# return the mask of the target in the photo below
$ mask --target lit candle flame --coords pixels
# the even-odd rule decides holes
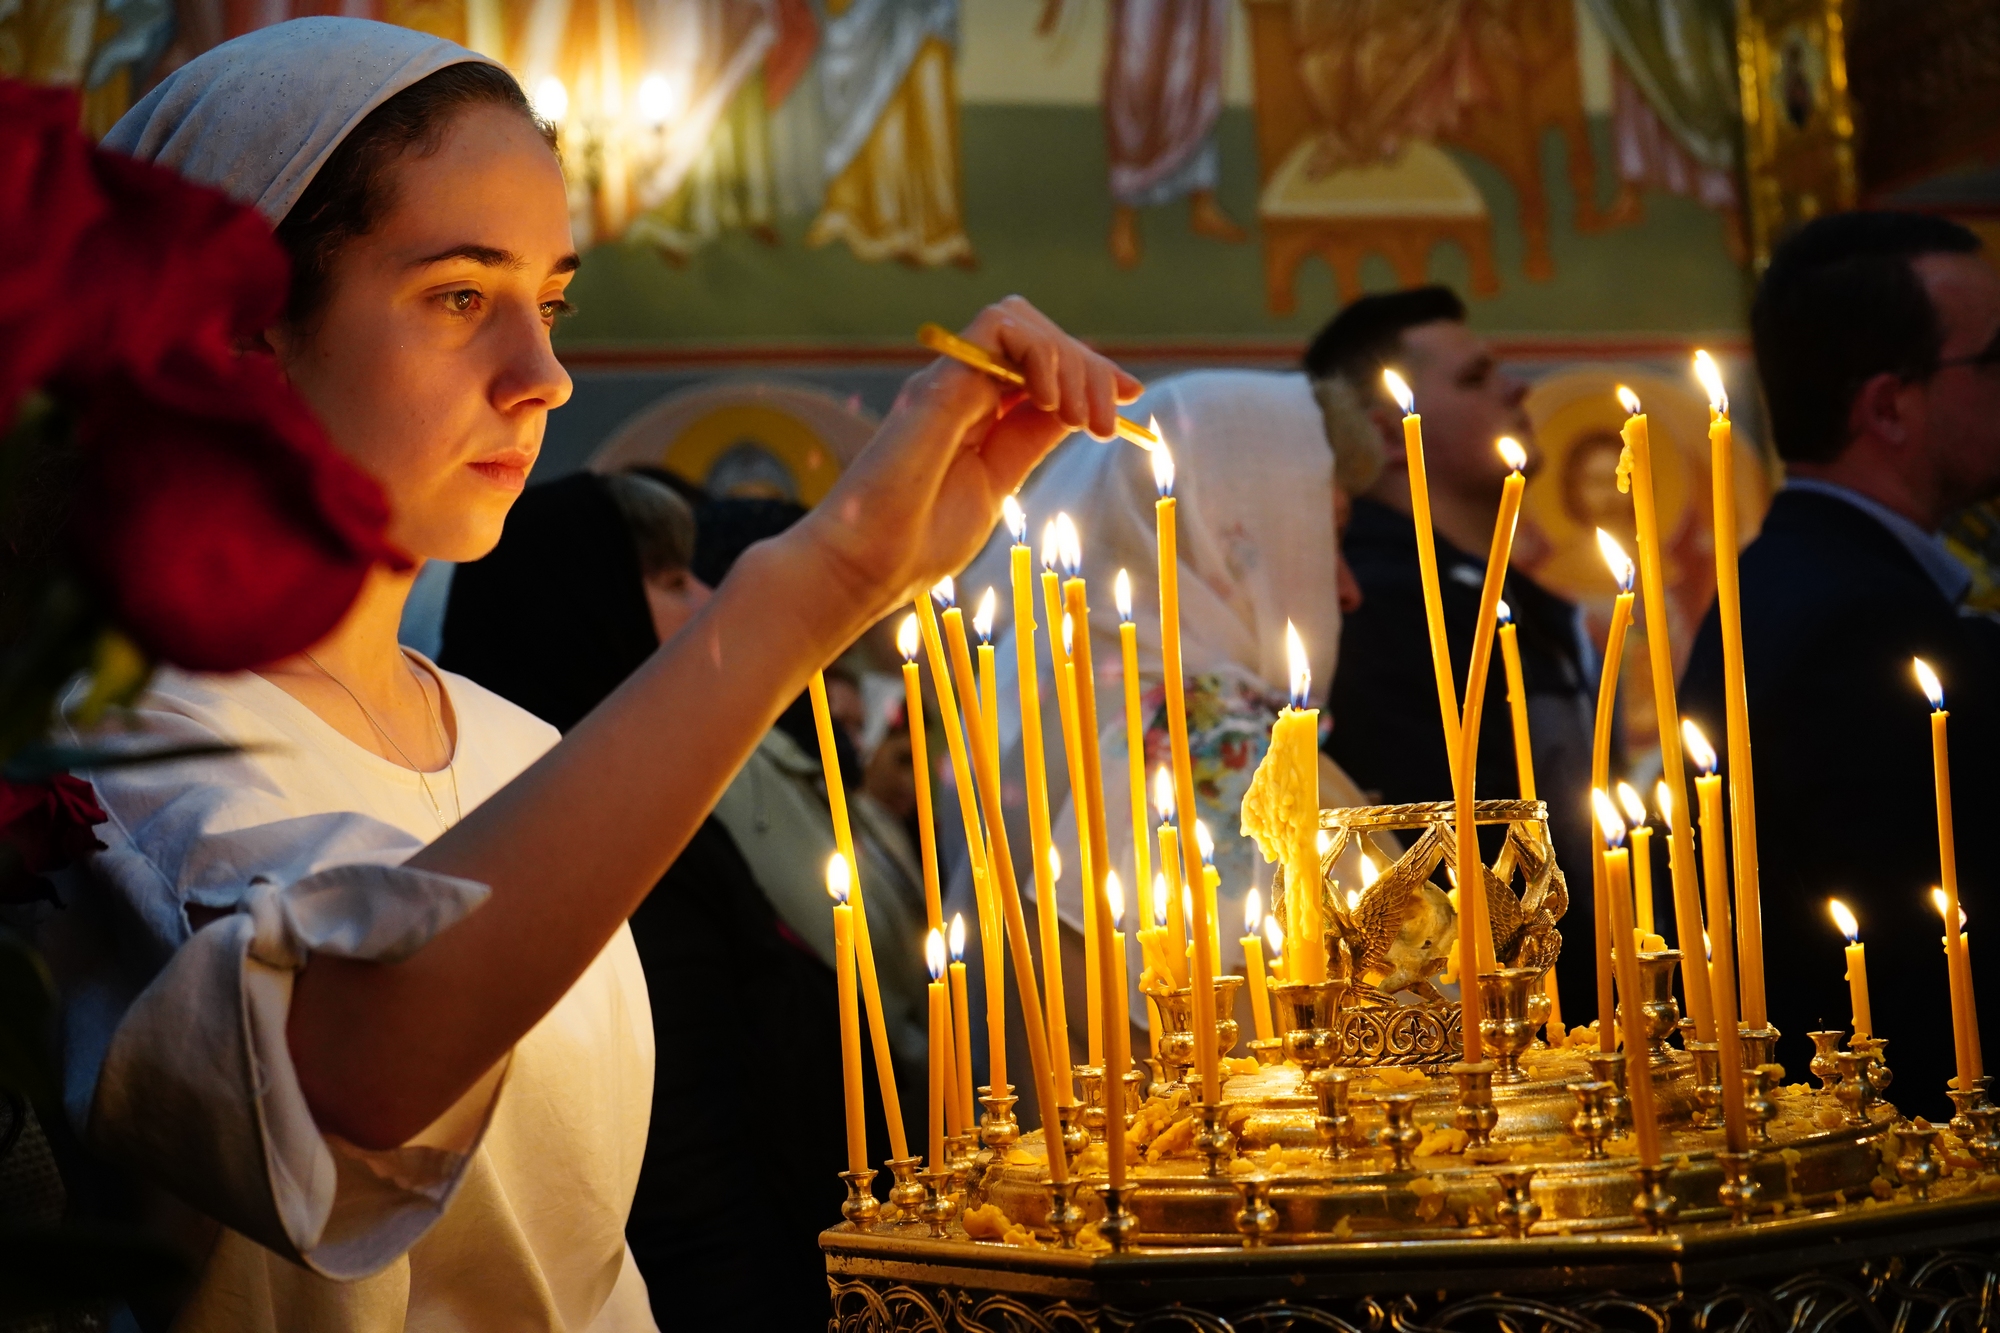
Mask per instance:
[[[1693,720],[1684,718],[1682,724],[1683,740],[1690,760],[1705,777],[1716,773],[1718,760],[1716,752]]]
[[[1609,796],[1602,789],[1593,788],[1591,792],[1592,803],[1600,833],[1608,850],[1623,846],[1626,836],[1626,825]]]
[[[1213,864],[1215,850],[1214,841],[1203,820],[1196,819],[1196,839],[1203,865]]]
[[[1071,578],[1079,577],[1081,570],[1081,558],[1080,541],[1076,527],[1067,512],[1057,514],[1057,528],[1059,556],[1066,575]]]
[[[1263,933],[1274,958],[1283,958],[1285,935],[1282,926],[1275,915],[1266,915],[1263,920]]]
[[[1169,907],[1168,890],[1164,872],[1156,872],[1153,894],[1153,913],[1156,927],[1164,928],[1167,923]]]
[[[1153,800],[1160,822],[1169,824],[1173,822],[1175,814],[1175,789],[1172,775],[1166,766],[1163,765],[1156,769],[1153,785]]]
[[[1115,871],[1107,871],[1104,880],[1104,891],[1111,918],[1111,924],[1114,931],[1121,930],[1125,906],[1125,898],[1121,880]]]
[[[1129,623],[1133,620],[1131,583],[1128,571],[1122,568],[1117,573],[1114,582],[1114,600],[1121,623]]]
[[[1931,891],[1932,901],[1941,918],[1948,919],[1949,902],[1942,889],[1934,886]],[[1961,903],[1959,914],[1959,928],[1961,932],[1966,931],[1968,917]]]
[[[1161,498],[1172,497],[1176,475],[1176,465],[1164,435],[1159,433],[1157,418],[1153,418],[1151,425],[1160,442],[1151,452],[1151,463],[1157,492]]]
[[[1056,567],[1059,556],[1059,540],[1056,520],[1050,519],[1045,524],[1041,548],[1041,563],[1044,570],[1053,571]]]
[[[1251,887],[1246,894],[1244,902],[1246,935],[1255,935],[1263,916],[1261,894],[1257,888]]]
[[[1628,593],[1632,591],[1636,574],[1636,568],[1633,561],[1616,539],[1604,529],[1597,528],[1596,538],[1602,557],[1617,583],[1620,593]]]
[[[964,957],[967,931],[962,913],[955,913],[950,923],[949,948],[952,962],[962,962]]]
[[[938,982],[943,978],[946,966],[946,942],[941,931],[933,929],[927,934],[925,953],[927,966],[933,982]]]
[[[845,905],[849,899],[852,881],[851,871],[845,858],[841,853],[835,852],[828,861],[826,873],[827,888],[830,895],[838,905]]]
[[[1048,866],[1051,884],[1059,883],[1062,872],[1062,861],[1059,850],[1052,845],[1048,850]]]
[[[1718,366],[1706,350],[1697,350],[1693,356],[1694,373],[1706,392],[1710,407],[1724,418],[1728,416],[1728,398]]]
[[[1620,781],[1614,787],[1619,803],[1633,828],[1647,824],[1647,813],[1641,797],[1628,782]]]
[[[983,593],[975,611],[973,620],[974,628],[982,644],[990,643],[995,620],[997,600],[995,590],[989,586]]]
[[[1621,384],[1617,386],[1615,391],[1619,402],[1630,415],[1638,415],[1642,410],[1641,404],[1637,395],[1629,388]]]
[[[1286,646],[1291,685],[1291,706],[1295,709],[1303,709],[1309,706],[1311,694],[1311,674],[1309,661],[1301,639],[1293,623],[1288,619],[1286,626]]]
[[[1013,539],[1014,545],[1025,545],[1027,534],[1027,518],[1024,510],[1014,495],[1010,494],[1003,498],[1002,505],[1003,521]]]
[[[1913,669],[1919,684],[1930,703],[1934,711],[1942,711],[1944,706],[1944,699],[1941,683],[1933,670],[1921,657],[1913,658]]]
[[[1346,899],[1348,911],[1351,913],[1359,909],[1363,894],[1361,890],[1351,889],[1347,891]]]
[[[1414,397],[1408,384],[1395,370],[1385,368],[1383,372],[1383,383],[1406,416],[1414,413]]]
[[[1512,623],[1511,609],[1504,598],[1497,601],[1496,614],[1497,623],[1504,626]]]
[[[1519,472],[1524,469],[1527,461],[1527,452],[1513,437],[1502,436],[1497,440],[1496,447],[1502,458],[1513,472]]]
[[[1829,912],[1838,929],[1846,936],[1850,944],[1858,943],[1858,922],[1849,908],[1836,897],[1828,901]]]
[[[1364,851],[1360,855],[1360,868],[1361,888],[1365,890],[1372,887],[1379,878],[1380,870],[1373,857]]]
[[[1656,783],[1655,804],[1659,812],[1663,824],[1670,832],[1673,826],[1674,812],[1672,788],[1662,779]]]
[[[1061,633],[1065,655],[1073,654],[1074,642],[1074,626],[1073,617],[1066,612],[1062,622]]]
[[[932,587],[932,595],[942,609],[948,609],[955,605],[955,584],[951,575],[946,575]]]
[[[905,662],[910,663],[916,660],[920,644],[920,632],[917,616],[913,613],[906,616],[900,624],[897,634],[897,646]]]

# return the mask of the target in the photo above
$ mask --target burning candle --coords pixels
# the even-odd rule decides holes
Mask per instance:
[[[1694,372],[1706,391],[1711,409],[1710,437],[1716,598],[1724,668],[1726,741],[1729,758],[1729,789],[1734,859],[1737,958],[1739,963],[1743,1017],[1750,1029],[1764,1029],[1768,1024],[1761,930],[1761,908],[1751,744],[1748,719],[1739,591],[1734,449],[1727,397],[1717,365],[1705,350],[1694,353]]]
[[[1059,1104],[1051,1058],[1051,1049],[1011,857],[1001,802],[997,738],[986,729],[985,719],[976,712],[965,716],[967,740],[977,778],[978,795],[991,847],[989,897],[995,899],[1003,922],[1027,1035],[1030,1064],[1038,1104],[1046,1115]],[[945,613],[946,644],[954,677],[962,694],[976,691],[971,658],[956,606]],[[1066,1182],[1069,1165],[1058,1134],[1045,1147],[1051,1181]]]
[[[1177,811],[1181,812],[1180,859],[1183,866],[1201,865],[1195,834],[1195,800],[1181,658],[1174,462],[1167,442],[1163,436],[1151,455],[1158,497],[1156,505],[1156,532],[1161,614],[1162,663]],[[1220,1101],[1214,986],[1216,966],[1210,922],[1205,912],[1205,893],[1193,896],[1191,929],[1193,933],[1192,1002],[1193,1032],[1201,1100],[1208,1104]]]
[[[1846,967],[1845,975],[1850,991],[1853,1036],[1858,1039],[1872,1036],[1872,1017],[1866,968],[1865,946],[1859,940],[1858,921],[1848,907],[1837,898],[1829,899],[1829,912],[1836,926],[1846,937],[1845,959]]]
[[[1089,825],[1083,803],[1086,791],[1084,773],[1087,752],[1083,744],[1083,727],[1077,662],[1074,653],[1074,617],[1065,610],[1061,635],[1066,657],[1062,670],[1064,691],[1069,697],[1077,725],[1077,783],[1072,788],[1072,804],[1075,811],[1081,863],[1085,877],[1083,881],[1087,1049],[1090,1066],[1101,1068],[1104,1058],[1102,1039],[1104,1011],[1101,978],[1095,964],[1098,954],[1099,919],[1092,903],[1094,873],[1099,867],[1098,857],[1089,840]]]
[[[1726,832],[1716,754],[1695,722],[1684,718],[1682,726],[1686,752],[1698,770],[1697,791],[1707,906],[1709,963],[1712,1007],[1720,1051],[1726,1138],[1730,1152],[1746,1152],[1748,1144],[1730,918]]]
[[[945,941],[941,931],[932,928],[927,934],[925,956],[931,980],[927,988],[928,1010],[928,1073],[929,1077],[928,1164],[932,1171],[946,1169],[944,1148],[952,1055],[945,971],[947,963]]]
[[[1958,929],[1955,933],[1946,924],[1946,934],[1942,942],[1946,951],[1955,1043],[1970,1052],[1970,1074],[1960,1073],[1954,1078],[1954,1085],[1960,1087],[1974,1086],[1983,1072],[1980,1061],[1976,1011],[1969,971],[1958,971],[1951,968],[1954,941],[1960,955],[1969,955],[1969,936],[1965,929],[1966,918],[1962,908],[1957,917]],[[1933,904],[1947,923],[1951,920],[1948,901],[1942,889],[1935,886],[1932,890]]]
[[[968,998],[967,971],[964,960],[966,931],[963,915],[955,913],[952,919],[948,943],[951,959],[948,970],[952,1005],[960,1124],[969,1129],[975,1123]]]
[[[1531,739],[1517,629],[1506,600],[1498,602],[1499,635],[1510,710],[1519,795],[1522,800],[1537,800]]]
[[[1105,872],[1101,902],[1105,917],[1100,930],[1102,985],[1106,998],[1106,1029],[1104,1043],[1107,1056],[1103,1078],[1107,1172],[1111,1187],[1123,1186],[1126,1173],[1126,1126],[1122,1109],[1125,1072],[1131,1068],[1125,946],[1122,925],[1124,895],[1119,878],[1114,871]]]
[[[903,661],[902,671],[905,688],[907,721],[910,740],[927,920],[930,928],[936,930],[942,927],[941,903],[924,713],[919,670],[916,660],[920,645],[920,633],[916,616],[912,614],[905,617],[898,629],[897,642]]]
[[[1674,670],[1670,646],[1662,547],[1651,460],[1649,426],[1637,395],[1621,384],[1616,393],[1629,416],[1621,431],[1625,452],[1621,460],[1619,488],[1631,490],[1638,542],[1641,586],[1645,596],[1645,632],[1650,661],[1664,778],[1676,809],[1687,808]],[[1696,880],[1692,826],[1683,818],[1670,825],[1670,868],[1675,909],[1676,938],[1682,943],[1680,966],[1690,1014],[1699,1040],[1717,1040],[1705,955],[1688,945],[1703,934],[1701,895]]]
[[[1618,801],[1629,824],[1629,843],[1631,852],[1635,929],[1641,951],[1653,951],[1663,946],[1663,941],[1655,944],[1654,913],[1650,843],[1652,832],[1647,823],[1647,813],[1642,799],[1629,783],[1621,781],[1615,785]]]
[[[1066,1104],[1073,1099],[1074,1089],[1067,1026],[1065,989],[1062,975],[1057,887],[1060,863],[1052,843],[1035,644],[1037,629],[1034,611],[1033,580],[1026,516],[1015,498],[1009,495],[1002,502],[1003,519],[1013,538],[1010,550],[1010,573],[1013,598],[1017,678],[1031,852],[1036,888],[1037,923],[1043,957],[1049,1031],[1058,1086]]]
[[[1592,790],[1608,788],[1610,741],[1622,655],[1631,621],[1635,565],[1608,531],[1597,529],[1598,547],[1618,587],[1602,663],[1594,723],[1591,762]],[[1593,860],[1593,896],[1599,1048],[1605,1054],[1617,1048],[1613,1008],[1615,966],[1613,952],[1617,938],[1613,932],[1602,846],[1597,846]]]
[[[828,862],[827,883],[833,906],[838,1009],[839,1013],[848,1169],[857,1172],[866,1170],[868,1163],[859,1016],[856,989],[856,968],[853,935],[853,911],[848,902],[851,880],[845,858],[837,851]]]
[[[1949,716],[1938,676],[1922,658],[1915,658],[1912,665],[1917,679],[1930,704],[1935,798],[1941,877],[1942,909],[1947,924],[1961,919],[1961,906],[1958,889],[1947,728]],[[1980,1075],[1980,1054],[1972,1038],[1971,981],[1967,951],[1961,933],[1947,927],[1945,941],[1949,978],[1952,986],[1957,1085],[1960,1089],[1972,1087],[1971,1079]]]
[[[1145,735],[1138,668],[1138,654],[1130,574],[1121,567],[1114,580],[1114,599],[1118,613],[1124,685],[1124,701],[1135,886],[1142,889],[1151,879],[1149,848],[1149,823],[1146,810]]]
[[[1263,915],[1259,891],[1253,886],[1245,897],[1245,933],[1240,941],[1245,957],[1253,1027],[1259,1040],[1268,1040],[1274,1034],[1262,950],[1263,939],[1258,935]]]
[[[1461,894],[1460,985],[1465,1060],[1474,1063],[1484,1056],[1479,1032],[1478,975],[1497,966],[1485,901],[1483,864],[1480,857],[1475,816],[1477,757],[1481,717],[1500,592],[1506,576],[1524,487],[1525,451],[1512,438],[1502,437],[1496,447],[1508,466],[1484,578],[1462,714],[1463,724],[1455,773],[1457,864],[1466,891]]]
[[[1276,981],[1289,983],[1290,977],[1284,970],[1285,945],[1286,939],[1282,925],[1274,914],[1266,914],[1263,919],[1263,933],[1270,950],[1271,968]]]
[[[838,852],[843,859],[853,911],[853,941],[861,987],[861,998],[866,1009],[884,1107],[894,1158],[908,1157],[905,1131],[859,877],[853,873],[856,861],[822,673],[815,672],[809,688]]]
[[[1158,831],[1160,862],[1169,896],[1164,946],[1172,966],[1171,975],[1176,990],[1187,985],[1188,936],[1186,915],[1183,910],[1182,879],[1179,860],[1178,831],[1175,822],[1175,801],[1172,773],[1164,766],[1156,770],[1153,787],[1155,807],[1160,821]]]
[[[1609,891],[1607,896],[1613,916],[1613,932],[1620,945],[1617,951],[1618,989],[1625,1002],[1619,1015],[1626,1051],[1626,1088],[1639,1158],[1643,1165],[1658,1166],[1660,1159],[1659,1134],[1648,1052],[1647,1020],[1643,1011],[1629,882],[1629,852],[1624,845],[1626,831],[1617,811],[1601,787],[1592,790],[1592,802],[1605,848],[1604,861]]]
[[[1322,877],[1318,845],[1318,710],[1309,707],[1311,680],[1308,660],[1294,624],[1286,622],[1286,644],[1291,677],[1290,705],[1281,709],[1271,729],[1268,752],[1253,777],[1242,803],[1242,833],[1255,838],[1265,859],[1282,863],[1287,920],[1293,922],[1287,972],[1305,981],[1324,981],[1326,966],[1320,898]]]
[[[973,619],[973,627],[979,641],[977,649],[978,676],[981,708],[989,736],[998,736],[998,718],[995,676],[995,649],[991,641],[996,617],[996,595],[993,587],[987,587],[977,604]]]
[[[1420,417],[1414,410],[1414,397],[1408,385],[1396,371],[1384,368],[1383,382],[1401,409],[1413,520],[1435,681],[1448,755],[1455,777],[1460,748],[1460,717],[1444,619]]]
[[[952,606],[956,590],[948,575],[926,595],[916,598],[920,630],[932,671],[933,686],[938,697],[967,845],[985,961],[989,1077],[995,1094],[1004,1093],[1007,1085],[1004,994],[1004,944],[991,891],[986,839],[978,812],[977,793],[957,699],[933,602]],[[976,691],[972,692],[973,716],[978,716]]]

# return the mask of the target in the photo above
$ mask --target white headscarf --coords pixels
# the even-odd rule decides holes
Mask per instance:
[[[260,211],[275,224],[283,219],[337,146],[379,104],[440,69],[464,62],[495,63],[454,43],[407,28],[363,19],[312,16],[263,27],[213,48],[172,73],[122,117],[102,141],[108,149],[170,168],[189,179],[218,188]]]
[[[1182,651],[1191,704],[1208,676],[1236,717],[1245,746],[1216,807],[1197,801],[1217,845],[1225,958],[1234,958],[1245,890],[1268,883],[1271,873],[1252,842],[1239,836],[1236,805],[1268,740],[1268,728],[1289,690],[1284,631],[1288,618],[1297,625],[1310,657],[1315,692],[1322,692],[1337,659],[1341,620],[1333,507],[1334,461],[1320,409],[1304,375],[1245,371],[1201,371],[1161,379],[1125,414],[1139,421],[1155,416],[1175,458]],[[1127,885],[1128,933],[1150,912],[1151,884],[1134,891],[1122,658],[1112,585],[1120,567],[1132,578],[1141,690],[1151,699],[1161,686],[1154,482],[1149,455],[1122,442],[1104,443],[1074,437],[1044,464],[1021,495],[1038,564],[1043,523],[1066,511],[1078,527],[1089,590],[1109,850],[1113,867]],[[1008,831],[1024,893],[1033,892],[1025,809],[1021,806],[1021,730],[1009,583],[1009,536],[1002,530],[957,582],[960,601],[969,608],[988,585],[998,590],[1005,629],[995,637]],[[1077,842],[1046,635],[1061,628],[1041,623],[1036,643],[1051,809],[1057,813],[1056,845],[1071,867]],[[1057,896],[1062,917],[1081,930],[1081,905],[1074,870],[1066,870]],[[961,865],[953,897],[970,901]],[[1037,592],[1037,623],[1046,618]]]

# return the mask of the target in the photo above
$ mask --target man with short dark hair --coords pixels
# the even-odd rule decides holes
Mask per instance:
[[[1323,394],[1351,395],[1370,417],[1387,457],[1382,475],[1355,504],[1342,544],[1363,593],[1360,607],[1347,617],[1328,707],[1333,723],[1326,750],[1358,783],[1385,804],[1450,800],[1454,789],[1433,671],[1400,410],[1383,387],[1382,371],[1392,367],[1410,383],[1423,419],[1425,456],[1443,607],[1457,693],[1463,696],[1488,551],[1507,469],[1495,447],[1499,436],[1513,436],[1528,450],[1531,470],[1540,462],[1523,405],[1527,388],[1499,367],[1489,347],[1466,326],[1462,301],[1448,288],[1432,286],[1367,296],[1347,306],[1310,344],[1304,365]],[[1562,931],[1573,942],[1559,966],[1566,991],[1581,1003],[1591,985],[1587,790],[1594,670],[1588,670],[1577,608],[1516,570],[1508,574],[1503,593],[1518,629],[1534,741],[1538,795],[1549,804],[1558,860],[1576,885]],[[1519,794],[1503,669],[1496,659],[1489,676],[1481,727],[1477,791],[1481,798],[1508,798]]]
[[[1991,623],[1959,614],[1971,578],[1935,536],[1950,513],[2000,493],[2000,275],[1980,256],[1975,235],[1944,219],[1859,212],[1817,219],[1779,247],[1754,299],[1751,330],[1775,446],[1789,478],[1740,564],[1748,704],[1752,732],[1768,1002],[1788,1068],[1802,1070],[1811,1049],[1807,1032],[1848,1027],[1849,1002],[1826,900],[1837,895],[1856,911],[1869,945],[1875,1034],[1889,1039],[1895,1100],[1906,1113],[1938,1114],[1953,1061],[1940,921],[1928,895],[1940,877],[1927,705],[1912,674],[1912,657],[1923,656],[1943,680],[1950,709],[1955,811],[1960,831],[1985,830],[2000,799],[2000,642]],[[1679,699],[1720,746],[1724,705],[1719,626],[1712,607],[1695,639]],[[1959,885],[1973,924],[1995,901],[2000,875],[1977,841],[1960,836]],[[1987,1030],[2000,1030],[2000,987],[1989,980],[1981,998]]]

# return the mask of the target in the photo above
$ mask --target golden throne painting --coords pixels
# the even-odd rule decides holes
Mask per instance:
[[[811,508],[829,491],[842,470],[874,434],[876,419],[851,402],[813,386],[765,381],[740,381],[706,385],[669,395],[627,420],[594,452],[587,465],[593,471],[610,472],[633,466],[663,467],[719,498],[786,499]]]
[[[1550,204],[1541,173],[1540,140],[1553,127],[1564,137],[1578,230],[1598,231],[1614,220],[1596,207],[1596,169],[1577,70],[1574,0],[1498,0],[1474,6],[1446,0],[1245,0],[1251,37],[1267,301],[1276,314],[1293,311],[1295,271],[1314,254],[1332,267],[1343,302],[1359,294],[1361,260],[1372,251],[1386,258],[1402,284],[1422,283],[1431,249],[1440,242],[1456,242],[1468,256],[1474,294],[1497,292],[1489,203],[1446,147],[1460,147],[1488,161],[1508,179],[1518,200],[1528,277],[1541,281],[1554,274],[1549,245]]]

